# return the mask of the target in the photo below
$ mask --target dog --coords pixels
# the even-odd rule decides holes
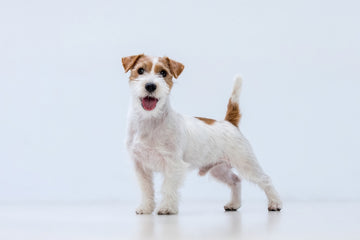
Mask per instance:
[[[223,207],[227,211],[235,211],[241,207],[241,178],[246,179],[258,185],[265,193],[268,199],[268,211],[281,211],[282,205],[279,195],[272,185],[270,177],[264,173],[257,160],[249,143],[240,131],[238,126],[241,115],[239,107],[239,98],[242,82],[241,77],[236,77],[231,96],[228,103],[225,120],[219,121],[207,118],[186,116],[178,113],[172,109],[169,99],[169,95],[173,85],[173,78],[177,79],[184,69],[184,65],[167,57],[153,57],[142,54],[121,58],[125,73],[130,71],[129,82],[131,93],[131,102],[128,117],[127,148],[130,156],[134,163],[136,173],[142,193],[142,200],[140,205],[136,210],[136,214],[151,214],[155,209],[153,174],[160,171],[164,177],[161,193],[162,199],[157,210],[158,215],[178,214],[179,188],[183,182],[185,174],[188,168],[199,169],[199,175],[203,176],[209,172],[213,177],[229,186],[231,190],[231,200]],[[236,169],[239,175],[234,174],[232,168]]]

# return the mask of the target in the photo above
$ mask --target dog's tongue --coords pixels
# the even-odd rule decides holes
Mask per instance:
[[[155,108],[158,101],[158,99],[151,97],[146,97],[142,99],[142,105],[145,110],[150,111],[154,109]]]

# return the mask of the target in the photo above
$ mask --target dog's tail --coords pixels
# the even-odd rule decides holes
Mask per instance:
[[[239,108],[239,100],[242,83],[242,79],[240,76],[236,76],[235,79],[232,94],[230,98],[227,106],[227,110],[225,118],[226,121],[228,121],[234,125],[234,126],[238,127],[239,122],[241,117],[240,109]]]

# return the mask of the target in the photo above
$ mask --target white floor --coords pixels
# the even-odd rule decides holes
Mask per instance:
[[[0,205],[0,240],[22,239],[20,240],[34,239],[38,240],[45,239],[53,240],[60,239],[73,240],[110,239],[170,239],[278,239],[360,239],[360,203],[339,202],[323,203],[290,202],[286,204],[283,212],[267,212],[265,204],[259,203],[246,204],[237,212],[223,212],[220,203],[203,203],[183,204],[180,209],[180,214],[176,216],[138,216],[133,213],[135,205],[107,204],[88,204],[58,205],[54,204],[40,205]]]

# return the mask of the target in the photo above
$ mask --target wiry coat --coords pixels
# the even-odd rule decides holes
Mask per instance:
[[[200,175],[204,175],[208,172],[217,179],[229,185],[233,194],[229,203],[225,205],[225,210],[237,210],[241,205],[240,193],[241,183],[240,178],[231,171],[232,167],[236,169],[241,177],[258,184],[265,192],[269,201],[268,210],[281,210],[281,202],[277,193],[272,185],[269,177],[263,172],[256,159],[249,143],[237,127],[241,116],[238,102],[242,82],[240,77],[236,78],[232,94],[229,100],[227,112],[223,121],[185,116],[174,111],[171,107],[168,96],[172,87],[172,77],[177,78],[183,69],[183,65],[168,58],[155,58],[142,55],[138,55],[122,58],[125,71],[131,70],[130,85],[132,96],[132,101],[129,111],[127,148],[134,162],[142,193],[142,202],[136,212],[140,214],[151,214],[155,207],[154,197],[153,172],[161,172],[164,176],[162,191],[163,198],[158,209],[158,214],[174,214],[178,212],[178,189],[182,184],[186,170],[190,168],[198,168]],[[153,102],[149,103],[153,110],[146,110],[143,103],[150,97]],[[149,92],[146,85],[150,83],[155,85],[156,90]]]

